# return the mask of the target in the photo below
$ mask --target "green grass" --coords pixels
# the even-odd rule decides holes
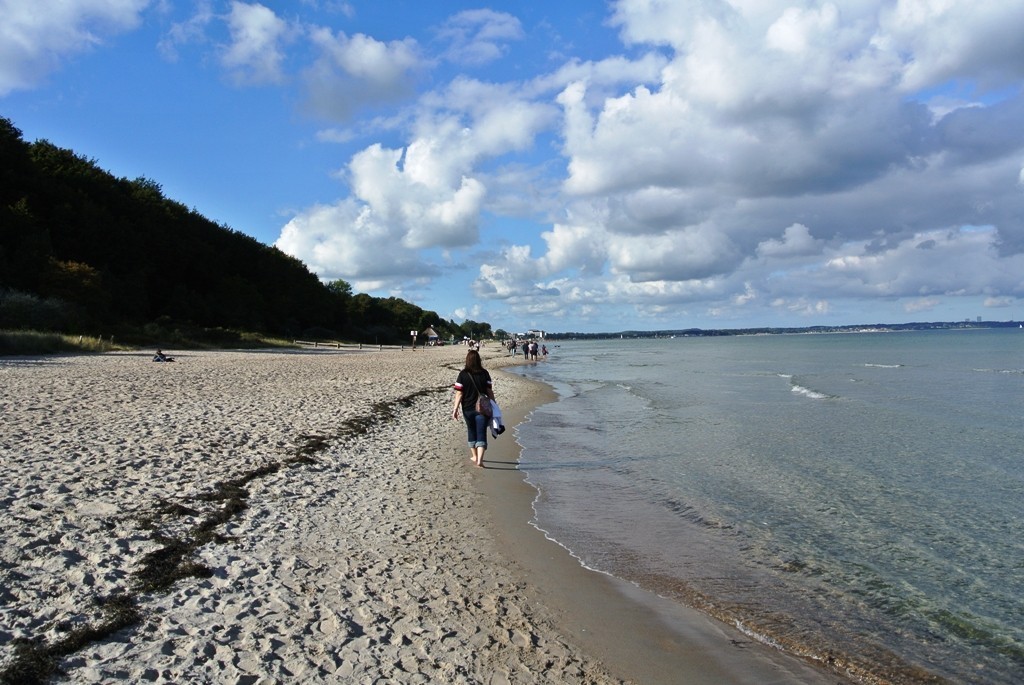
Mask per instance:
[[[113,339],[79,335],[74,335],[26,330],[0,330],[0,355],[29,355],[67,353],[97,353],[128,349],[128,347],[115,343]]]
[[[222,329],[195,329],[183,333],[177,330],[161,335],[153,335],[150,331],[128,332],[121,335],[100,337],[28,330],[0,330],[0,356],[21,355],[41,355],[65,353],[100,353],[122,350],[161,348],[178,350],[185,349],[220,349],[293,348],[297,346],[291,341],[251,332]]]

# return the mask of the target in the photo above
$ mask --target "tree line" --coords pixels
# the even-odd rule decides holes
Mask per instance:
[[[159,184],[147,178],[121,179],[100,168],[95,161],[41,139],[29,144],[10,120],[0,116],[0,329],[27,329],[77,334],[101,331],[142,342],[171,338],[210,339],[243,331],[279,337],[325,339],[384,344],[409,341],[409,331],[431,327],[443,338],[486,337],[491,335],[490,324],[468,321],[458,324],[401,299],[355,294],[345,280],[323,284],[301,261],[165,197]]]

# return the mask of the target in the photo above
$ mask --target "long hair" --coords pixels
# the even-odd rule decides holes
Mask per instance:
[[[468,371],[472,373],[478,373],[484,370],[479,352],[476,350],[469,350],[466,355],[465,368]]]

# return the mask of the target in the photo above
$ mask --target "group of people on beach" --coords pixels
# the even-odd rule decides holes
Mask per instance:
[[[546,345],[541,345],[535,340],[522,340],[521,347],[524,358],[528,360],[536,361],[542,356],[546,358],[548,351]],[[520,343],[513,339],[507,343],[507,348],[511,356],[515,356],[520,347]]]

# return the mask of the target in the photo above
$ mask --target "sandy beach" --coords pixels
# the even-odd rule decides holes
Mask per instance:
[[[441,347],[411,351],[177,352],[174,364],[152,363],[150,352],[0,359],[0,462],[0,523],[5,534],[0,559],[0,663],[4,682],[24,683],[41,674],[66,682],[338,683],[663,683],[835,683],[838,678],[743,637],[740,633],[586,570],[526,523],[531,495],[514,466],[518,452],[511,430],[492,443],[485,470],[471,466],[462,422],[450,419],[452,385],[466,348]],[[495,391],[512,426],[543,398],[542,386],[495,371]],[[495,345],[484,353],[490,370],[512,361]]]

